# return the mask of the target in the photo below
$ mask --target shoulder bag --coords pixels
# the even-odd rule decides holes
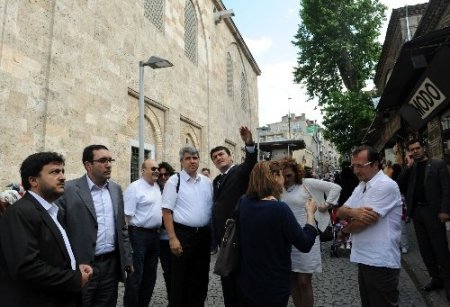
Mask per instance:
[[[240,251],[239,240],[239,208],[241,200],[239,200],[236,206],[232,217],[226,220],[225,227],[225,233],[220,244],[219,250],[217,255],[217,259],[214,268],[214,273],[221,276],[225,277],[238,270],[239,262],[239,255]]]

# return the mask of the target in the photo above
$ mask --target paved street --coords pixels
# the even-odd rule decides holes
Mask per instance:
[[[315,306],[328,307],[350,306],[354,307],[361,306],[359,296],[357,281],[357,267],[349,262],[348,256],[344,256],[338,258],[330,256],[330,242],[322,243],[323,274],[315,274],[313,281],[315,294]],[[400,278],[400,306],[407,306],[424,307],[426,305],[406,271],[402,268]],[[220,284],[219,278],[211,272],[209,287],[208,298],[205,306],[223,306]],[[165,294],[164,282],[160,268],[159,269],[157,283],[153,296],[151,306],[158,307],[167,305]],[[120,300],[118,306],[122,306],[122,299],[123,287],[121,286]],[[212,264],[216,261],[213,256]]]

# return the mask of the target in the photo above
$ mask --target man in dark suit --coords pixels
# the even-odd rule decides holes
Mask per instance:
[[[424,144],[419,140],[413,140],[409,142],[407,147],[409,152],[406,156],[406,167],[402,174],[399,176],[398,183],[402,192],[406,195],[407,205],[407,216],[412,218],[421,255],[431,277],[431,281],[422,290],[429,291],[440,289],[445,286],[447,298],[450,302],[450,255],[446,233],[445,222],[449,220],[450,216],[450,182],[448,169],[444,161],[435,160],[431,160],[426,157]]]
[[[77,306],[80,301],[80,290],[88,281],[92,273],[92,269],[89,265],[81,264],[77,267],[74,255],[66,233],[59,220],[60,216],[58,208],[53,202],[64,193],[65,178],[64,173],[64,160],[61,155],[53,152],[40,152],[27,157],[22,164],[20,171],[23,185],[27,192],[22,199],[10,206],[0,220],[0,295],[1,305],[10,307],[19,306],[46,306],[51,307],[68,306]]]
[[[214,202],[212,216],[213,235],[216,242],[220,243],[224,234],[226,220],[232,216],[237,202],[242,195],[246,192],[250,174],[257,161],[257,153],[250,129],[244,125],[239,128],[241,138],[245,144],[246,148],[246,155],[244,163],[238,165],[234,165],[229,148],[222,146],[214,147],[210,152],[210,156],[214,164],[222,174],[218,176],[213,180],[214,196],[213,198]],[[238,297],[236,281],[236,274],[230,274],[229,276],[221,278],[224,301],[226,307],[238,306]]]
[[[65,212],[65,221],[68,235],[73,245],[74,253],[77,259],[83,263],[90,263],[93,267],[94,273],[90,281],[82,293],[83,306],[106,306],[115,307],[117,302],[119,281],[125,281],[126,276],[125,271],[130,274],[133,270],[130,243],[124,213],[124,207],[122,191],[119,185],[110,180],[112,164],[114,162],[108,149],[102,145],[90,145],[84,149],[82,160],[87,174],[77,179],[67,182],[65,192],[59,203]]]

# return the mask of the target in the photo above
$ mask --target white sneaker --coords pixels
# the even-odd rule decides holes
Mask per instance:
[[[408,253],[408,249],[404,247],[402,247],[401,250],[402,254],[407,254]]]

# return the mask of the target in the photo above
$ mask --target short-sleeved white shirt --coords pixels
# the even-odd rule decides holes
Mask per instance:
[[[192,227],[202,227],[208,225],[210,221],[213,202],[213,188],[211,180],[202,174],[197,174],[195,179],[191,178],[184,170],[180,172],[180,184],[178,194],[176,191],[176,187],[178,183],[178,178],[177,174],[170,177],[164,186],[162,207],[173,211],[173,220],[177,223]]]
[[[148,183],[144,178],[140,178],[129,185],[124,194],[124,209],[125,215],[132,217],[129,222],[132,226],[147,228],[159,228],[162,223],[162,213],[161,208],[162,196],[157,182],[152,185]]]
[[[366,183],[362,182],[356,187],[351,196],[344,205],[351,208],[370,207],[380,215],[377,222],[367,227],[359,233],[352,234],[352,247],[350,261],[377,267],[400,268],[400,248],[399,248],[401,232],[401,215],[402,205],[400,192],[397,183],[384,174],[381,170],[371,180]]]

